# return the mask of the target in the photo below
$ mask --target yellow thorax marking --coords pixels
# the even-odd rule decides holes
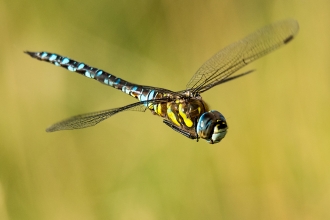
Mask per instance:
[[[168,107],[167,111],[167,115],[171,120],[172,122],[178,126],[180,126],[180,124],[177,120],[175,115],[174,112],[173,113],[170,107]]]
[[[192,127],[193,125],[193,121],[192,123],[191,119],[189,119],[184,111],[184,109],[182,105],[183,104],[179,104],[179,113],[187,127]]]

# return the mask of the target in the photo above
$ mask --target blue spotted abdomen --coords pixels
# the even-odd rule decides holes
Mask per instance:
[[[104,84],[120,90],[125,93],[130,95],[135,98],[141,101],[152,100],[158,98],[162,98],[163,94],[155,90],[147,88],[134,84],[133,84],[115,76],[104,71],[90,66],[84,63],[79,62],[57,54],[45,52],[30,52],[26,51],[25,53],[29,54],[30,56],[39,60],[48,62],[53,64],[57,66],[60,66],[69,70],[70,71],[79,73],[79,74],[89,78],[94,79]],[[149,108],[152,109],[152,105],[151,107],[149,103]],[[144,105],[148,106],[148,102]]]

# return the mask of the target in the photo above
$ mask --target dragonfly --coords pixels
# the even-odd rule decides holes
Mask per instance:
[[[121,107],[79,115],[61,121],[50,126],[46,131],[51,132],[63,130],[79,129],[93,126],[104,120],[109,118],[118,113],[130,110],[144,112],[149,109],[153,114],[163,118],[163,122],[175,131],[191,139],[196,140],[203,139],[212,144],[218,143],[227,135],[228,125],[226,119],[218,110],[210,110],[206,102],[202,99],[201,94],[216,86],[249,74],[251,71],[238,74],[234,74],[240,69],[255,60],[292,41],[298,32],[299,28],[298,21],[291,19],[287,19],[271,24],[260,29],[240,40],[226,47],[215,54],[200,67],[187,84],[185,90],[175,92],[168,89],[156,87],[140,85],[129,82],[105,71],[54,53],[44,52],[35,52],[25,51],[28,55],[39,60],[48,62],[84,76],[98,81],[106,85],[119,90],[129,95],[138,100],[137,102]]]

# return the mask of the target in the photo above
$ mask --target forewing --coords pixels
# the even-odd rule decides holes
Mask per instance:
[[[255,71],[253,70],[249,70],[249,71],[239,74],[233,76],[227,77],[221,80],[216,81],[212,83],[206,84],[205,86],[201,86],[198,90],[199,93],[202,93],[214,87],[215,86],[231,81],[240,77],[244,76],[253,72]]]
[[[275,23],[258,30],[245,38],[228,46],[217,53],[202,65],[187,84],[187,90],[198,92],[203,87],[209,88],[209,85],[218,85],[220,81],[224,80],[239,69],[262,56],[267,54],[285,44],[291,41],[298,32],[299,27],[297,21],[290,19]]]

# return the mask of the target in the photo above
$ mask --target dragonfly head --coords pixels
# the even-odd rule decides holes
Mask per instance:
[[[208,143],[213,144],[220,142],[225,136],[227,132],[228,127],[226,121],[226,120],[223,115],[219,112],[214,110],[211,110],[211,111],[203,113],[199,119],[197,125],[197,133],[199,137],[205,139]]]

